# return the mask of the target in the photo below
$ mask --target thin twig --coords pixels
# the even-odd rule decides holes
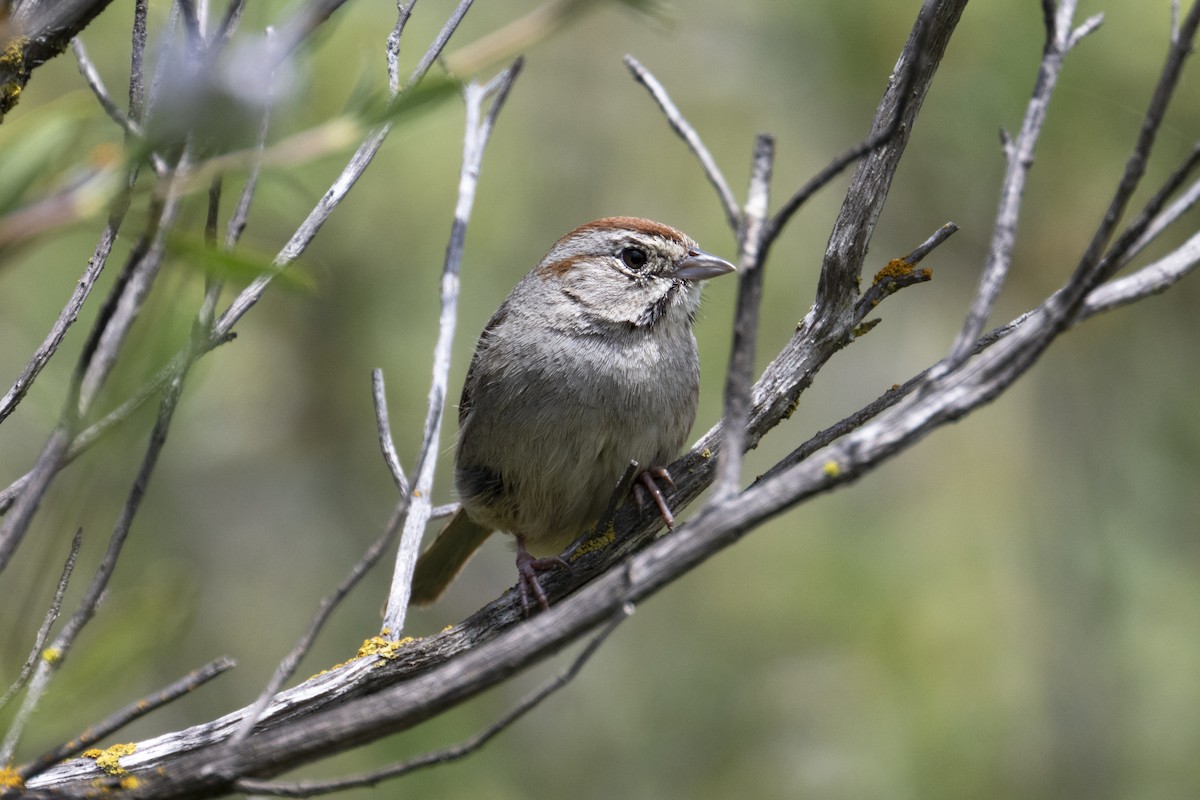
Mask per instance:
[[[62,603],[82,542],[82,528],[78,528],[74,536],[70,549],[57,585],[53,599],[35,638],[35,642],[15,681],[0,699],[0,710],[20,691],[25,684],[38,661],[43,658],[55,658],[55,654],[47,653],[44,649],[52,627],[59,615]]]
[[[907,263],[913,265],[919,264],[927,255],[943,243],[960,228],[953,222],[947,222],[902,259]]]
[[[399,57],[401,36],[417,0],[409,0],[406,6],[403,0],[397,0],[397,21],[388,37],[385,49],[385,54],[387,65],[389,92],[394,97],[398,95],[401,88],[399,73]]]
[[[388,123],[369,133],[351,157],[346,166],[273,260],[273,266],[281,268],[291,264],[306,250],[321,228],[368,167],[393,127]],[[260,300],[270,282],[280,270],[273,269],[259,276],[235,298],[214,325],[213,338],[221,337],[229,333],[237,322]],[[414,86],[431,66],[471,5],[472,0],[461,0],[405,86]]]
[[[836,157],[824,168],[793,193],[771,220],[768,241],[777,238],[792,217],[809,199],[852,164],[888,143],[905,129],[905,120],[915,116],[914,109],[919,109],[923,96],[914,96],[912,89],[919,71],[926,66],[928,56],[925,50],[930,27],[925,17],[932,12],[934,3],[928,1],[924,4],[896,69],[897,74],[888,95],[895,98],[895,107],[885,124],[877,115],[871,133],[862,141]]]
[[[432,520],[450,517],[460,509],[460,504],[455,502],[435,506],[431,509],[430,518]]]
[[[26,780],[45,771],[52,766],[79,753],[133,722],[193,691],[219,675],[236,666],[236,662],[226,656],[214,660],[195,670],[156,692],[132,703],[87,728],[78,736],[56,747],[17,769],[16,773],[22,780]]]
[[[712,502],[719,502],[735,494],[739,487],[749,409],[764,268],[769,246],[770,226],[768,222],[770,185],[774,158],[774,138],[759,134],[756,143],[745,210],[740,215],[745,224],[739,230],[739,288],[734,323],[734,333],[725,386],[725,441],[719,457]]]
[[[1173,37],[1166,58],[1135,144],[1117,188],[1101,221],[1068,284],[1072,290],[1060,296],[1060,304],[1053,312],[1062,324],[1067,324],[1075,309],[1092,289],[1108,278],[1116,268],[1119,259],[1105,259],[1104,255],[1118,223],[1143,176],[1160,127],[1180,79],[1185,61],[1191,50],[1200,22],[1200,0],[1196,0],[1181,24],[1177,36]],[[1140,233],[1127,230],[1126,235],[1134,242]]]
[[[1081,308],[1080,319],[1134,302],[1152,294],[1163,292],[1195,269],[1200,261],[1200,234],[1195,234],[1182,245],[1171,253],[1125,277],[1111,281],[1096,288],[1086,298]]]
[[[1046,38],[1040,69],[1018,134],[1005,150],[1007,165],[989,251],[976,294],[961,328],[941,369],[948,370],[955,368],[970,356],[975,343],[980,337],[1010,270],[1022,200],[1028,175],[1034,159],[1034,151],[1046,119],[1048,108],[1068,51],[1068,40],[1076,0],[1065,0],[1054,8],[1053,4],[1043,4],[1043,20],[1046,27]]]
[[[221,46],[230,40],[242,16],[245,5],[245,0],[230,0],[223,15],[213,38],[214,46]]]
[[[145,136],[140,125],[129,117],[128,113],[118,107],[109,94],[98,72],[88,56],[82,40],[77,37],[71,40],[72,50],[76,58],[79,70],[81,74],[106,113],[122,128],[126,135],[137,139],[141,139]]]
[[[403,519],[404,505],[400,504],[397,508],[381,536],[377,538],[334,591],[322,600],[304,633],[293,648],[277,667],[271,679],[243,717],[229,743],[231,747],[238,747],[250,736],[254,728],[265,715],[272,700],[295,671],[300,662],[309,651],[327,620],[341,602],[378,561],[392,543]]]
[[[1131,245],[1118,264],[1118,269],[1122,268],[1145,249],[1149,244],[1157,239],[1165,229],[1194,207],[1200,200],[1200,180],[1197,180],[1170,205],[1153,219],[1139,238]]]
[[[74,323],[106,264],[128,207],[128,193],[122,193],[116,203],[84,272],[77,282],[71,296],[44,340],[35,352],[12,386],[0,401],[0,422],[8,417],[24,397],[44,367],[54,355],[65,338],[68,330]]]
[[[1187,179],[1200,165],[1200,144],[1196,144],[1186,159],[1167,179],[1147,202],[1139,214],[1126,228],[1107,251],[1098,267],[1099,277],[1105,279],[1115,273],[1119,266],[1127,262],[1131,252],[1145,239],[1145,235],[1162,215],[1167,202],[1180,188]]]
[[[942,226],[924,242],[903,258],[893,260],[875,275],[870,286],[864,292],[856,303],[852,322],[856,326],[887,297],[905,287],[932,280],[932,272],[927,269],[915,269],[916,265],[935,248],[958,230],[958,226],[950,222]]]
[[[383,373],[381,369],[377,368],[372,371],[373,398],[375,407],[377,424],[377,434],[382,452],[390,472],[402,496],[407,496],[409,492],[409,484],[398,455],[389,422]]]
[[[120,515],[110,536],[108,546],[95,575],[74,613],[50,645],[56,656],[53,660],[41,659],[23,702],[19,709],[0,749],[0,763],[9,763],[25,726],[45,691],[50,680],[65,660],[79,633],[95,613],[114,570],[134,517],[139,508],[151,475],[166,439],[167,432],[182,389],[183,375],[179,373],[169,384],[161,402],[158,417],[150,438],[150,442]]]
[[[634,607],[630,602],[623,605],[607,624],[592,638],[566,670],[537,690],[529,694],[501,718],[463,742],[453,746],[375,771],[331,781],[304,781],[293,783],[280,783],[248,779],[238,781],[234,788],[242,793],[290,797],[308,797],[348,789],[375,785],[385,780],[393,779],[423,768],[452,762],[472,754],[574,679],[620,623],[633,614]]]
[[[483,86],[471,81],[465,88],[466,120],[458,199],[444,262],[441,284],[441,309],[427,413],[408,511],[400,541],[383,626],[386,635],[398,639],[404,626],[410,596],[412,575],[423,531],[429,519],[433,481],[448,383],[453,335],[456,324],[460,267],[466,231],[474,201],[483,155],[498,116],[523,65],[523,59],[518,58],[512,65]],[[492,103],[484,115],[482,106],[490,99]]]
[[[183,196],[174,177],[185,171],[189,158],[185,152],[174,166],[171,176],[167,178],[159,213],[152,217],[150,228],[143,239],[144,245],[128,273],[128,279],[113,296],[111,314],[90,347],[85,350],[86,366],[79,381],[78,412],[81,416],[87,412],[113,368],[127,336],[148,296],[162,265],[166,249],[166,238],[178,215]]]
[[[647,89],[667,119],[672,128],[685,143],[698,160],[708,180],[716,191],[730,227],[736,233],[742,229],[742,215],[733,192],[714,159],[696,131],[684,117],[660,82],[633,55],[625,55],[624,62],[636,80]]]
[[[252,162],[237,204],[227,224],[225,240],[226,249],[232,251],[239,240],[247,224],[250,207],[255,193],[262,166],[262,154],[265,149],[270,123],[270,116],[274,98],[273,81],[268,83],[268,101],[264,106],[255,144],[255,149],[259,157]],[[268,42],[272,36],[268,30]]]
[[[128,117],[132,120],[143,121],[145,111],[144,59],[147,36],[147,24],[148,0],[135,0],[134,17],[131,34],[131,60],[129,94],[129,112]]]
[[[422,79],[437,60],[464,17],[473,4],[473,0],[461,0],[456,7],[405,83],[405,87],[412,87]]]

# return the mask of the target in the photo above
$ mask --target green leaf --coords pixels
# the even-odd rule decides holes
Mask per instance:
[[[315,287],[314,281],[294,264],[284,267],[277,265],[271,256],[264,253],[256,253],[241,246],[233,252],[212,246],[192,236],[177,234],[168,239],[168,254],[184,264],[203,271],[205,275],[238,284],[247,284],[262,276],[273,276],[274,282],[285,288],[302,291],[312,291]]]

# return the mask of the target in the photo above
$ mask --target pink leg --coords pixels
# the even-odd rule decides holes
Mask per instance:
[[[675,485],[667,469],[661,466],[650,468],[640,474],[633,486],[635,498],[640,509],[644,506],[644,494],[648,493],[657,505],[660,515],[668,529],[673,529],[675,521],[662,492],[654,479],[659,478],[674,490]]]
[[[544,611],[549,609],[548,597],[538,581],[538,573],[561,568],[571,569],[569,565],[561,556],[546,558],[535,558],[527,551],[523,536],[517,535],[517,546],[516,563],[518,574],[518,587],[523,613],[528,617],[530,610],[530,591]]]

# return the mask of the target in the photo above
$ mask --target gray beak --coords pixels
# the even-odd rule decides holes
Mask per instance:
[[[681,261],[675,271],[673,277],[680,280],[691,281],[705,280],[736,271],[734,265],[725,260],[701,250],[690,250],[687,258]]]

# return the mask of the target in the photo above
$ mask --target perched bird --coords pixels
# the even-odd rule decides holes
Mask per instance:
[[[699,389],[699,359],[692,328],[700,299],[700,281],[734,271],[734,265],[704,251],[682,232],[660,223],[634,217],[610,217],[583,224],[560,239],[538,265],[521,280],[486,325],[477,343],[460,399],[455,483],[462,507],[416,562],[411,599],[415,604],[432,604],[492,530],[514,534],[521,601],[528,614],[531,593],[543,608],[549,607],[537,573],[566,563],[554,556],[598,521],[617,481],[632,459],[650,468],[638,476],[638,484],[653,495],[668,526],[674,522],[654,478],[671,481],[664,467],[680,450],[695,418]]]

